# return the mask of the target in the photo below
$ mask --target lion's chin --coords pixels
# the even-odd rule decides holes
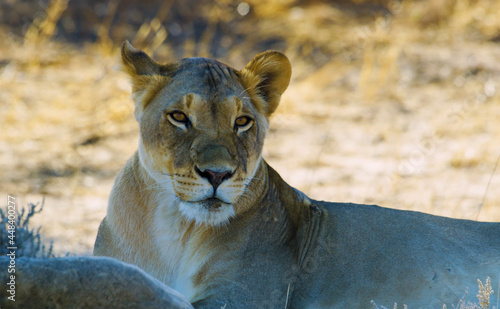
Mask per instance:
[[[181,201],[179,204],[179,209],[184,216],[190,221],[194,221],[199,224],[206,224],[212,226],[218,226],[225,225],[229,220],[229,219],[235,215],[233,204],[223,202],[218,199],[214,198],[210,198],[205,200],[197,202],[191,202]]]
[[[198,202],[200,204],[208,210],[218,211],[218,209],[222,207],[224,204],[229,205],[231,204],[227,203],[226,203],[216,198],[208,198],[208,199]]]

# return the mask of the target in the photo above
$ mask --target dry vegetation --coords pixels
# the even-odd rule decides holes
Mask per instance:
[[[452,307],[455,309],[498,309],[499,300],[497,299],[496,306],[493,305],[493,301],[489,299],[494,293],[491,283],[491,278],[487,277],[484,285],[481,280],[477,279],[478,287],[478,293],[476,296],[479,302],[477,303],[470,301],[466,301],[467,291],[464,296],[457,304]],[[389,309],[383,306],[379,306],[373,301],[371,301],[372,309]],[[396,302],[392,309],[396,309],[400,308]],[[401,307],[404,309],[409,309],[405,304]],[[448,309],[446,305],[442,305],[442,309]]]
[[[494,0],[378,1],[285,1],[165,1],[160,6],[152,1],[40,1],[35,5],[16,0],[3,2],[0,29],[0,196],[15,195],[21,205],[46,199],[44,212],[37,217],[46,238],[54,241],[54,253],[90,254],[99,222],[105,214],[107,199],[115,174],[136,148],[138,132],[133,116],[127,77],[117,70],[118,46],[127,38],[162,61],[189,56],[215,57],[240,69],[256,53],[269,48],[282,50],[290,57],[294,68],[293,80],[271,125],[264,156],[288,182],[316,199],[377,204],[389,207],[415,210],[459,218],[500,221],[500,141],[500,2]]]

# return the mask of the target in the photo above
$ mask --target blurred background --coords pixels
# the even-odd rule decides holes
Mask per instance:
[[[7,205],[7,194],[15,196],[18,208],[45,200],[44,211],[32,219],[39,226],[45,242],[53,241],[55,253],[90,254],[100,221],[105,215],[108,195],[116,173],[137,148],[138,136],[127,76],[118,70],[119,48],[125,38],[161,62],[195,56],[212,57],[240,69],[256,54],[268,49],[280,50],[290,58],[293,68],[292,81],[272,121],[263,156],[288,183],[316,199],[341,202],[372,203],[392,208],[407,209],[471,220],[500,221],[500,94],[500,0],[422,0],[418,1],[364,0],[325,1],[317,0],[212,0],[140,0],[30,0],[4,0],[0,4],[0,193],[1,205]]]

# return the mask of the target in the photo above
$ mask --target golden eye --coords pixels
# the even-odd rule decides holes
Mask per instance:
[[[177,111],[170,114],[171,118],[176,121],[182,123],[187,123],[189,121],[187,116],[183,113]]]
[[[241,116],[243,117],[238,117],[235,121],[235,125],[238,127],[243,127],[247,125],[251,122],[251,120],[250,118],[246,116]]]

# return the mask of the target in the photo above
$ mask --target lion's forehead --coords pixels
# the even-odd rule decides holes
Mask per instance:
[[[215,60],[200,58],[188,58],[178,62],[175,74],[171,75],[171,81],[163,86],[154,100],[153,107],[147,110],[145,118],[151,117],[151,123],[167,123],[167,115],[175,111],[179,111],[187,115],[193,125],[197,130],[208,131],[212,133],[233,132],[235,119],[240,116],[250,116],[257,121],[259,112],[249,95],[242,86],[238,72],[226,65]]]
[[[224,123],[232,124],[233,118],[241,113],[246,114],[254,114],[256,111],[253,105],[241,83],[237,71],[226,65],[213,59],[197,58],[188,58],[180,61],[176,72],[172,77],[172,81],[165,86],[157,100],[161,104],[162,108],[170,111],[179,110],[186,113],[190,117],[196,117],[198,125],[202,122],[212,127],[219,126]]]
[[[199,58],[188,58],[181,61],[178,69],[174,77],[174,79],[182,80],[186,86],[192,88],[193,92],[203,92],[204,95],[216,94],[223,95],[238,94],[244,89],[235,70],[224,64],[213,59]]]

